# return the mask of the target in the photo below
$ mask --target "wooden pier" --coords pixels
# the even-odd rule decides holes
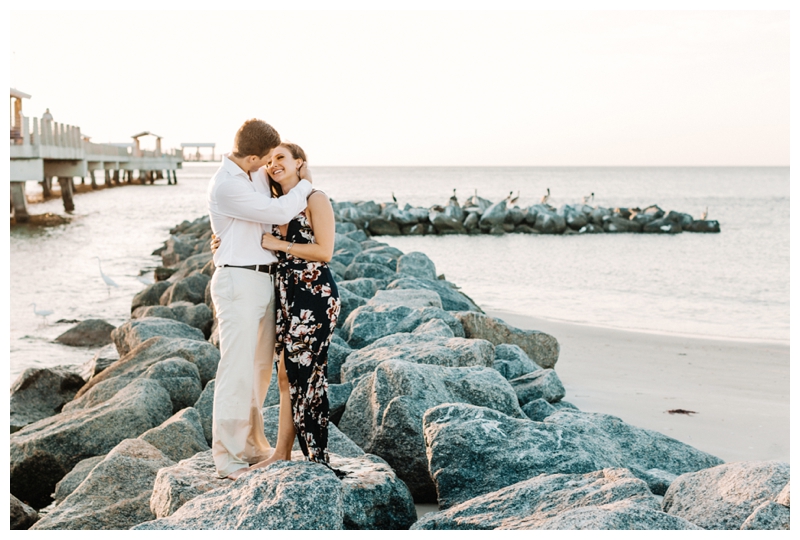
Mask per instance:
[[[48,119],[29,118],[22,115],[22,100],[31,96],[11,88],[12,111],[10,149],[10,175],[11,205],[16,221],[25,223],[29,218],[25,189],[26,180],[40,182],[45,197],[51,196],[53,178],[57,178],[66,212],[74,211],[74,177],[84,178],[89,176],[92,188],[98,188],[94,172],[103,171],[105,186],[112,187],[134,182],[134,172],[140,184],[153,183],[157,179],[166,178],[168,184],[177,183],[176,170],[182,168],[183,159],[182,150],[161,150],[161,137],[149,132],[143,132],[132,136],[133,144],[95,144],[83,135],[79,127],[59,123]],[[156,146],[154,150],[141,150],[140,139],[145,136],[156,137]]]

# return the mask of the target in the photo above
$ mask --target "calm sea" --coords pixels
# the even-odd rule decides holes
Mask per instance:
[[[709,218],[721,221],[721,234],[548,236],[536,235],[417,237],[388,237],[382,239],[405,252],[425,252],[444,275],[486,310],[496,309],[543,318],[640,331],[789,343],[789,168],[602,168],[314,167],[315,185],[336,200],[391,200],[418,205],[446,204],[454,189],[461,201],[475,193],[494,202],[513,192],[521,207],[537,202],[549,187],[551,204],[573,203],[594,192],[594,203],[604,206],[645,206],[653,204],[699,216],[707,206]],[[145,286],[136,277],[161,263],[151,252],[163,244],[172,225],[206,214],[205,189],[216,164],[187,164],[179,174],[179,185],[135,185],[78,195],[73,220],[67,225],[51,227],[12,226],[10,246],[10,381],[27,367],[82,363],[93,356],[94,350],[61,346],[52,340],[72,325],[56,321],[102,318],[117,326],[129,318],[131,297]],[[31,213],[64,213],[60,199],[30,206]],[[100,257],[103,271],[120,286],[109,290],[102,280],[95,256]],[[31,303],[54,312],[45,320],[35,315]],[[35,183],[28,183],[29,193],[39,190]]]

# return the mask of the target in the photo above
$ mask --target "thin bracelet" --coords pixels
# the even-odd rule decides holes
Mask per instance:
[[[286,249],[286,253],[289,254],[290,254],[290,251],[294,244],[294,241],[293,241],[289,243]]]

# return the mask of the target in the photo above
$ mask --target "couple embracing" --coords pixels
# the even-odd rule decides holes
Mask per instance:
[[[295,435],[306,459],[328,465],[327,353],[340,310],[338,290],[327,264],[333,254],[335,227],[333,209],[326,194],[313,189],[304,151],[294,143],[282,142],[274,127],[254,118],[244,123],[236,134],[233,152],[222,157],[222,164],[210,182],[207,194],[212,231],[215,269],[210,288],[216,312],[221,356],[216,376],[213,412],[212,454],[219,476],[236,480],[242,473],[282,460],[290,460]],[[277,366],[280,403],[278,437],[274,450],[264,435],[262,409],[272,374],[273,361]]]

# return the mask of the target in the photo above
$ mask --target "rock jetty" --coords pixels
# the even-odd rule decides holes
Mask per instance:
[[[341,202],[332,201],[337,223],[348,223],[371,236],[478,234],[502,235],[508,233],[541,234],[647,233],[660,234],[675,234],[683,232],[720,233],[720,224],[717,220],[695,219],[689,214],[673,210],[666,211],[655,205],[643,207],[613,207],[591,206],[585,203],[564,204],[557,208],[545,202],[521,208],[514,205],[515,199],[510,197],[494,203],[475,194],[461,204],[454,194],[445,206],[435,205],[429,208],[414,207],[409,204],[401,206],[397,202],[377,203],[373,201]]]
[[[728,462],[657,432],[633,426],[614,416],[581,411],[568,402],[558,372],[559,342],[546,333],[518,329],[487,315],[456,286],[437,274],[433,262],[421,252],[405,253],[373,239],[350,221],[337,223],[335,258],[331,265],[339,285],[345,316],[336,330],[329,353],[330,443],[332,466],[349,473],[341,479],[325,466],[305,461],[296,446],[292,460],[247,473],[235,482],[216,477],[210,450],[215,372],[219,361],[218,336],[208,283],[214,271],[209,248],[210,228],[207,216],[175,227],[165,245],[157,250],[164,264],[155,271],[157,280],[132,298],[130,319],[107,333],[112,345],[101,348],[86,365],[27,370],[12,386],[12,421],[10,441],[11,529],[183,530],[192,529],[789,529],[789,464],[777,462]],[[278,397],[275,376],[264,404],[265,434],[273,445],[277,437]],[[352,220],[362,213],[380,215],[386,206],[337,207]],[[415,505],[433,503],[439,510],[418,516]],[[487,205],[474,217],[493,216]]]

